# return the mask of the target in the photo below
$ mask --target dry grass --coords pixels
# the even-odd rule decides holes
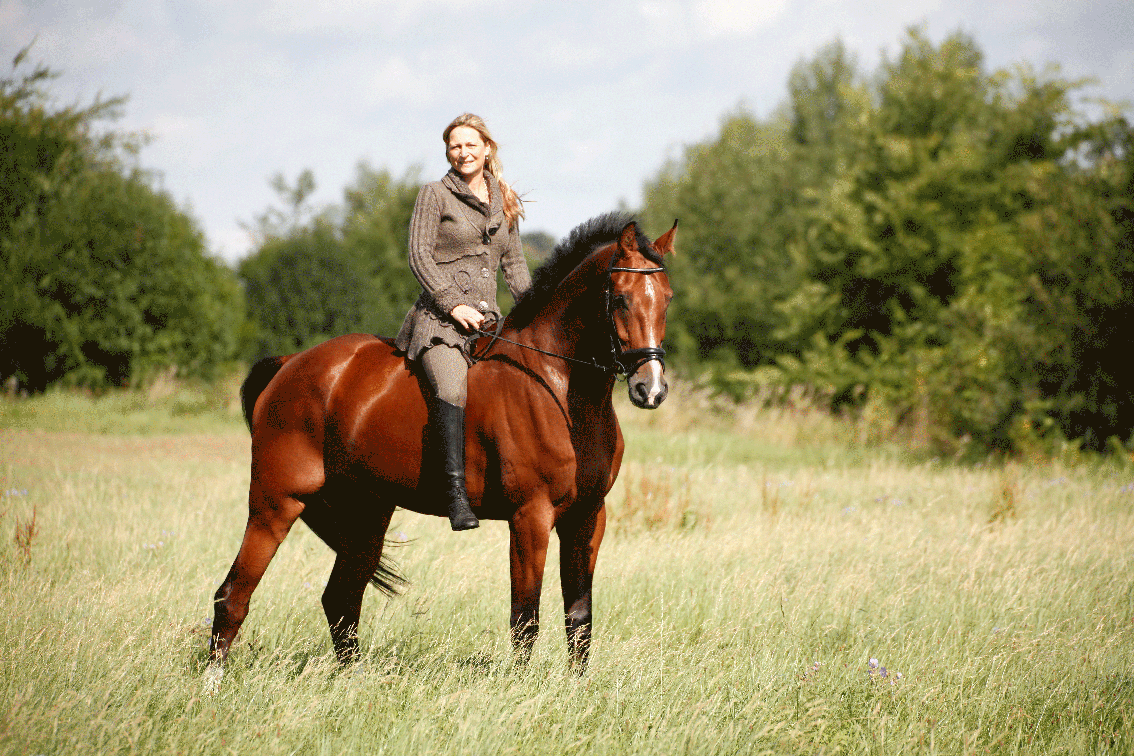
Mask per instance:
[[[239,544],[246,508],[249,443],[236,422],[223,434],[136,435],[0,431],[0,605],[0,751],[10,753],[893,753],[1129,753],[1134,747],[1134,488],[1127,470],[1053,465],[969,468],[865,453],[837,443],[837,420],[804,417],[816,427],[792,436],[783,415],[753,407],[748,418],[703,412],[679,394],[667,414],[623,411],[629,450],[622,477],[610,497],[611,522],[597,571],[595,648],[591,670],[581,681],[567,673],[555,548],[547,565],[542,635],[528,668],[512,667],[506,637],[508,609],[507,527],[491,522],[474,534],[452,534],[441,520],[398,513],[392,531],[409,542],[396,555],[412,584],[404,596],[390,601],[370,592],[363,609],[363,663],[345,671],[335,665],[318,598],[334,557],[301,525],[285,543],[259,589],[219,694],[204,697],[201,677],[211,598]],[[26,561],[16,535],[35,516]]]

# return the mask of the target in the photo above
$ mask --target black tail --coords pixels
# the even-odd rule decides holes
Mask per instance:
[[[256,401],[268,384],[279,371],[289,358],[288,356],[275,356],[262,358],[253,365],[248,375],[241,386],[241,399],[244,417],[250,431],[252,426],[252,415]]]
[[[314,493],[299,496],[305,507],[300,517],[310,529],[333,550],[338,553],[351,539],[345,528],[351,526],[335,516],[335,511],[331,504],[331,499],[338,500],[359,495],[349,489],[329,487]],[[405,541],[386,538],[384,542],[384,550],[379,563],[369,581],[372,585],[386,595],[393,596],[401,593],[410,582],[399,572],[396,565],[388,556],[385,550],[391,548],[405,545]],[[354,522],[353,526],[366,528],[367,524]]]
[[[390,596],[399,595],[410,582],[398,571],[395,564],[383,553],[378,567],[375,574],[370,579],[370,583],[384,594]],[[385,539],[385,548],[402,545],[400,542],[395,542]]]

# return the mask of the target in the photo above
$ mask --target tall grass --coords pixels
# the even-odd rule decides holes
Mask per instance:
[[[78,432],[119,435],[126,434],[179,434],[189,432],[208,433],[234,430],[242,424],[238,389],[244,375],[234,374],[214,383],[177,380],[167,373],[158,375],[143,389],[107,389],[100,392],[58,389],[29,397],[0,397],[0,429],[31,429],[43,431]]]
[[[257,592],[219,692],[205,696],[202,679],[212,595],[240,544],[246,508],[249,444],[237,417],[218,414],[207,432],[161,432],[176,425],[172,410],[135,432],[112,434],[23,428],[0,431],[0,748],[5,753],[909,753],[1130,753],[1134,748],[1134,485],[1127,470],[1097,466],[962,467],[842,444],[843,422],[805,410],[715,407],[680,391],[657,413],[621,409],[629,454],[610,499],[610,525],[596,572],[595,640],[590,670],[581,680],[568,673],[554,547],[547,567],[541,636],[528,667],[513,667],[506,637],[508,609],[507,527],[491,521],[475,533],[452,534],[442,520],[399,512],[391,530],[404,543],[394,554],[413,585],[395,600],[369,592],[363,609],[363,662],[345,670],[335,663],[318,599],[334,556],[302,525],[285,542]]]

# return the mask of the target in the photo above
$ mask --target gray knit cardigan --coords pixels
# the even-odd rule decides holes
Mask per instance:
[[[524,256],[517,226],[509,224],[504,214],[499,182],[486,172],[490,201],[487,205],[476,197],[458,174],[451,169],[442,180],[426,184],[419,192],[409,230],[409,265],[424,290],[408,313],[396,338],[395,345],[415,361],[428,346],[439,344],[460,347],[466,338],[449,314],[457,305],[465,304],[490,316],[501,317],[496,300],[497,272],[502,266],[506,283],[513,297],[518,297],[531,286],[531,277]]]

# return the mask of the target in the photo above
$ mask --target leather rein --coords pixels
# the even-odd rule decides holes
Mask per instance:
[[[618,336],[614,318],[613,296],[611,289],[611,273],[622,272],[650,275],[664,271],[664,267],[636,268],[613,266],[613,261],[607,272],[604,296],[610,343],[610,364],[602,364],[596,359],[582,360],[517,342],[500,336],[505,323],[504,318],[496,322],[494,331],[486,331],[479,328],[473,330],[475,335],[489,337],[489,342],[479,353],[473,352],[474,339],[470,339],[467,353],[474,364],[488,357],[488,353],[496,341],[502,341],[522,348],[569,362],[627,378],[649,361],[658,361],[664,367],[665,348],[658,346],[643,347],[632,349],[624,349]]]

